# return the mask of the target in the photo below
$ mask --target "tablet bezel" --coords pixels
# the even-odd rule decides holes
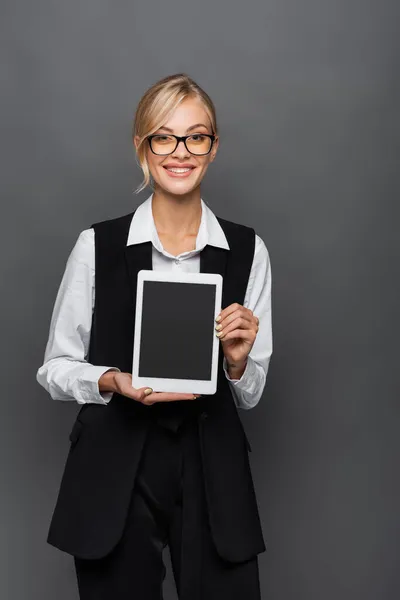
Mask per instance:
[[[158,392],[175,392],[179,393],[214,394],[217,388],[218,364],[220,341],[216,335],[215,326],[215,319],[221,311],[223,277],[216,273],[195,273],[146,270],[141,269],[137,275],[137,285],[135,319],[132,367],[132,384],[133,388],[149,387]],[[143,286],[145,281],[176,282],[214,285],[216,288],[214,314],[213,321],[210,320],[210,333],[213,337],[211,379],[206,381],[202,380],[141,377],[137,376],[139,369],[139,356],[142,319]]]

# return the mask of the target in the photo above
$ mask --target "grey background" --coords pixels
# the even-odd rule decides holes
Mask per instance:
[[[68,255],[80,231],[95,221],[125,214],[148,196],[132,194],[142,177],[135,163],[130,131],[134,109],[145,89],[164,75],[185,71],[201,84],[216,102],[222,139],[219,153],[204,182],[203,196],[218,215],[256,228],[268,247],[272,264],[274,349],[266,389],[258,407],[242,415],[253,446],[251,458],[267,546],[260,559],[262,593],[265,600],[393,600],[400,595],[399,376],[398,313],[399,205],[399,69],[398,2],[363,0],[274,0],[267,3],[197,2],[56,2],[25,0],[0,4],[1,62],[2,231],[1,238],[2,295],[1,510],[0,596],[6,600],[71,600],[78,597],[72,559],[44,542],[68,448],[68,434],[78,406],[52,401],[34,378],[43,356],[52,308]],[[175,597],[170,573],[165,587],[167,600]]]

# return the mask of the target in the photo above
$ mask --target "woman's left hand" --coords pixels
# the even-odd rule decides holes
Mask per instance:
[[[251,310],[237,303],[233,303],[221,311],[219,320],[216,327],[218,336],[221,340],[223,351],[227,361],[228,366],[238,370],[245,367],[248,356],[256,338],[259,328],[259,319],[255,316]]]

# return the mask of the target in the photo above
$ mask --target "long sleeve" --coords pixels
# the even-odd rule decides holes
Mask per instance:
[[[99,392],[98,381],[101,375],[108,370],[121,371],[116,367],[91,365],[86,359],[88,353],[92,315],[94,304],[94,230],[90,228],[81,232],[68,258],[53,310],[51,320],[48,340],[45,351],[43,364],[38,370],[36,376],[37,382],[46,389],[54,400],[76,400],[79,404],[90,403],[108,404],[112,396],[112,392]]]
[[[243,305],[253,311],[254,315],[259,318],[259,330],[252,348],[249,354],[245,370],[240,379],[231,379],[228,374],[226,360],[224,356],[223,366],[226,377],[229,382],[238,408],[247,409],[253,408],[259,401],[265,386],[270,360],[273,348],[272,337],[271,298],[271,288],[272,278],[270,260],[268,251],[262,239],[257,234],[253,261]]]

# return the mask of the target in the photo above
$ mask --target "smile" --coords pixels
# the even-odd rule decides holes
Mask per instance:
[[[186,177],[195,169],[193,168],[169,168],[165,167],[163,168],[167,171],[170,176],[175,177]]]

